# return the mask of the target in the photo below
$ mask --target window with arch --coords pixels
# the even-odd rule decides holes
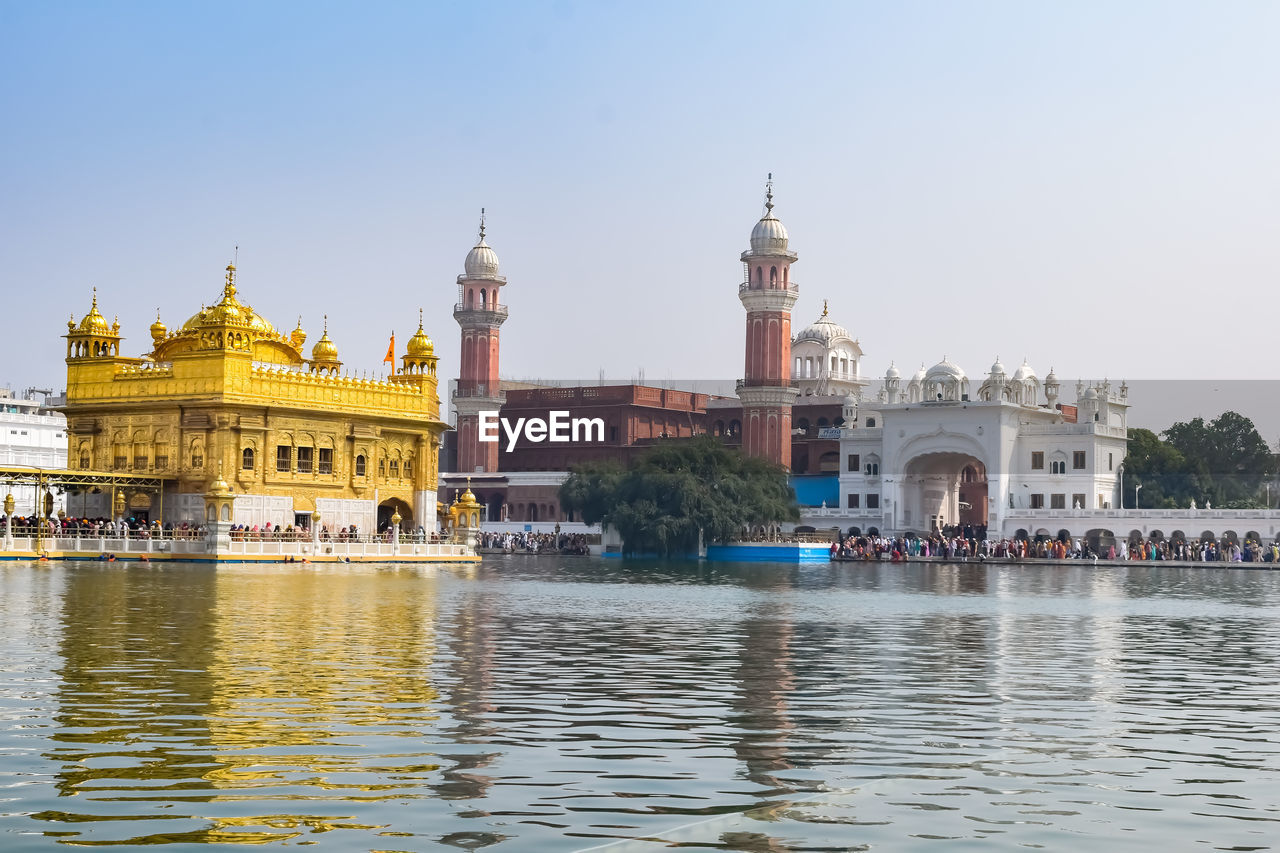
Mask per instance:
[[[878,476],[880,472],[879,463],[880,461],[878,457],[873,455],[868,458],[865,464],[864,473],[867,476]]]
[[[378,469],[377,473],[379,478],[382,478],[386,476],[386,461],[384,457],[378,461]]]
[[[867,417],[867,428],[875,428],[877,424],[876,418],[872,417]]]
[[[199,443],[193,443],[190,449],[190,467],[194,469],[202,469],[204,466],[204,460],[203,445]]]
[[[411,459],[406,459],[403,464],[403,474],[405,478],[412,478],[413,474],[413,463]]]
[[[242,450],[242,470],[253,470],[255,466],[255,453],[252,447],[247,447]]]
[[[776,289],[778,284],[778,271],[776,266],[771,268],[770,279],[770,289]]]
[[[359,454],[355,460],[355,476],[362,477],[366,476],[366,460],[364,454]]]
[[[395,459],[391,459],[389,465],[390,476],[393,478],[399,478],[400,468],[399,460]]]
[[[1055,459],[1050,461],[1050,468],[1051,474],[1065,474],[1066,470],[1066,464],[1065,460]]]

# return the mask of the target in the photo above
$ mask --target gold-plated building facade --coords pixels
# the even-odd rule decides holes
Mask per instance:
[[[344,375],[337,347],[325,330],[307,358],[301,322],[290,334],[282,333],[237,296],[234,265],[228,265],[220,301],[202,309],[172,332],[158,319],[150,326],[152,350],[139,358],[120,356],[120,323],[109,324],[99,309],[95,292],[91,309],[77,325],[73,317],[66,330],[68,457],[72,469],[155,475],[165,479],[162,508],[146,495],[131,496],[130,511],[156,520],[200,522],[204,513],[203,496],[221,469],[235,494],[234,522],[249,525],[305,525],[317,510],[323,525],[334,532],[349,526],[367,534],[399,512],[405,529],[436,529],[437,450],[447,425],[440,419],[436,356],[421,323],[397,369],[384,380]]]

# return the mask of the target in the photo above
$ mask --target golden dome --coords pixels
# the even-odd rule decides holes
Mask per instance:
[[[432,356],[434,351],[433,343],[425,333],[423,327],[420,308],[420,322],[418,330],[407,343],[406,352],[407,356],[415,358],[423,358]]]
[[[312,362],[334,362],[338,361],[338,352],[336,346],[327,334],[327,314],[325,320],[325,324],[321,339],[317,341],[312,350]]]
[[[307,336],[301,325],[301,318],[299,315],[297,327],[290,333],[290,340],[296,350],[301,351]]]
[[[236,297],[235,274],[236,268],[232,263],[226,267],[227,274],[222,299],[213,306],[203,308],[184,323],[181,332],[190,332],[202,327],[226,325],[246,326],[251,330],[263,335],[275,335],[276,331],[272,324],[254,312],[251,306],[241,303]]]
[[[79,332],[100,335],[109,335],[110,329],[104,316],[99,312],[96,300],[96,288],[94,288],[92,304],[90,311],[81,321],[78,328]]]
[[[156,320],[150,327],[150,331],[153,341],[157,344],[163,340],[167,333],[167,328],[162,322],[160,318],[159,311],[157,311],[157,316]]]

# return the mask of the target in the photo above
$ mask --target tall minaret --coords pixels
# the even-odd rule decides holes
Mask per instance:
[[[765,213],[753,229],[750,240],[751,248],[741,254],[747,279],[739,286],[739,297],[746,311],[746,361],[744,378],[737,392],[743,406],[743,448],[748,454],[763,457],[789,469],[791,460],[791,407],[797,392],[791,385],[791,310],[798,296],[798,286],[789,278],[790,267],[797,259],[796,253],[788,249],[788,232],[773,213],[771,173],[766,194]]]
[[[485,243],[485,217],[482,208],[478,242],[466,256],[463,275],[458,276],[459,300],[454,309],[454,316],[461,328],[461,362],[458,384],[454,396],[454,406],[457,416],[457,470],[462,473],[498,471],[499,443],[478,441],[478,412],[498,410],[505,399],[499,388],[499,328],[508,316],[507,306],[500,304],[500,289],[507,281],[499,272],[499,263],[495,252]]]

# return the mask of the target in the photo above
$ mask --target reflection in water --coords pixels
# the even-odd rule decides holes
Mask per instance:
[[[1280,833],[1274,790],[1280,778],[1280,658],[1274,628],[1280,615],[1280,573],[1164,568],[837,565],[812,567],[668,564],[511,557],[452,572],[390,567],[247,567],[0,564],[0,752],[0,850],[40,849],[59,844],[305,843],[336,850],[457,848],[646,850],[676,844],[726,850],[913,849],[928,839],[963,839],[975,848],[1020,846],[1181,849],[1201,838],[1220,848],[1266,849]]]

